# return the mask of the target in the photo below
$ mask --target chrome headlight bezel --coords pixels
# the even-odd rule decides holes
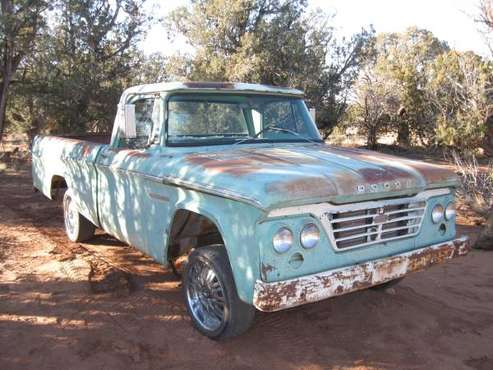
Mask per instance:
[[[453,220],[456,216],[455,202],[451,202],[446,206],[444,214],[446,220],[448,221]]]
[[[303,228],[300,234],[300,242],[303,248],[308,249],[309,249],[313,248],[317,246],[320,240],[320,230],[316,224],[314,223],[307,223]]]
[[[443,220],[444,216],[444,207],[439,203],[437,203],[433,208],[431,214],[431,218],[433,223],[436,224],[440,223]]]
[[[277,253],[281,254],[285,253],[291,249],[293,242],[293,233],[288,227],[282,226],[284,227],[279,228],[277,232],[273,235],[272,244],[274,249]]]

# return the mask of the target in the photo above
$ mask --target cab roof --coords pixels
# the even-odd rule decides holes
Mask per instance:
[[[250,93],[287,95],[300,97],[303,96],[303,92],[299,90],[295,89],[259,84],[224,82],[168,82],[166,83],[161,83],[141,85],[136,86],[126,89],[123,95],[129,96],[127,95],[167,92],[218,92],[237,92]]]

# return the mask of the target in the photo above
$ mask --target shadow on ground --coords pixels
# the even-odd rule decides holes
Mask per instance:
[[[179,283],[170,271],[158,265],[138,251],[104,234],[98,234],[89,244],[68,243],[63,233],[61,212],[58,205],[30,191],[29,172],[0,173],[0,207],[8,207],[20,215],[0,225],[5,232],[0,239],[0,254],[5,262],[0,273],[0,369],[68,368],[73,369],[103,368],[107,369],[206,368],[231,369],[292,369],[296,368],[333,369],[424,369],[492,369],[493,362],[493,253],[474,251],[468,256],[408,277],[399,285],[388,291],[364,291],[286,311],[270,314],[258,313],[254,328],[241,337],[219,342],[209,340],[198,334],[192,327],[184,306]],[[72,279],[30,273],[28,263],[34,258],[60,260],[62,264],[82,258],[100,259],[128,273],[132,289],[94,295],[86,279]],[[40,256],[43,246],[9,237],[8,232],[15,227],[31,227],[52,240],[59,252]],[[17,264],[9,264],[8,258],[18,252]]]

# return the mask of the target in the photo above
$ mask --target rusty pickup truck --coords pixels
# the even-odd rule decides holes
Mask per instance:
[[[303,92],[293,89],[238,83],[176,83],[133,86],[124,92],[119,103],[111,137],[106,142],[97,136],[84,140],[79,137],[36,136],[32,148],[32,170],[34,186],[50,198],[62,193],[66,234],[71,241],[83,241],[92,237],[96,227],[139,249],[161,264],[174,266],[177,259],[188,261],[182,271],[184,299],[193,324],[201,333],[211,338],[222,338],[241,334],[252,325],[255,311],[277,311],[372,287],[388,285],[411,273],[468,253],[467,238],[456,237],[454,191],[458,184],[455,174],[438,166],[359,149],[341,148],[325,144],[303,99]]]

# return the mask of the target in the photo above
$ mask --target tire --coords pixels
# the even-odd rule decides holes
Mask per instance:
[[[63,202],[64,218],[65,230],[67,235],[70,240],[74,242],[80,242],[85,241],[93,237],[95,232],[95,227],[92,223],[79,213],[74,202],[72,192],[68,190],[64,193]]]
[[[383,291],[389,288],[393,287],[401,282],[404,278],[405,277],[403,277],[388,281],[382,284],[371,287],[372,290],[381,291]]]
[[[255,313],[255,307],[240,300],[238,296],[226,250],[223,245],[214,245],[198,248],[191,253],[183,277],[183,289],[187,310],[194,326],[199,332],[208,337],[216,340],[240,335],[249,329],[253,324]]]

